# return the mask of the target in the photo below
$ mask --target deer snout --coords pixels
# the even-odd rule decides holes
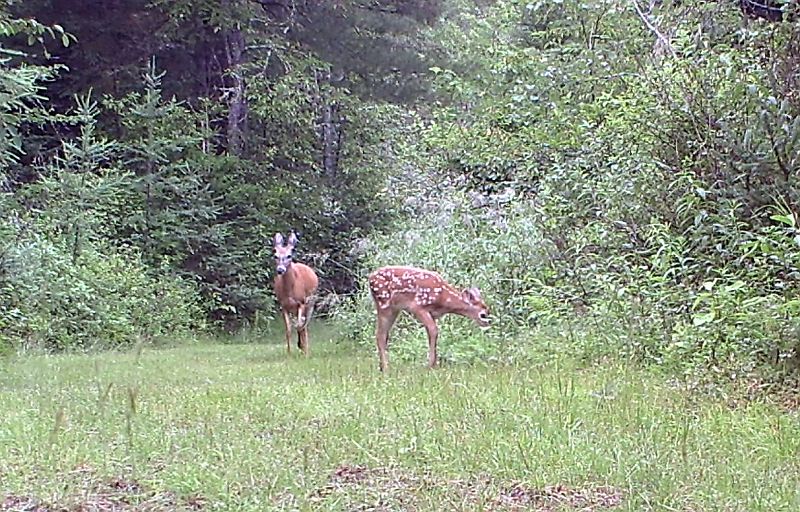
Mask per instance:
[[[276,271],[278,275],[281,275],[285,273],[287,269],[286,266],[280,265],[276,267]]]
[[[478,324],[482,327],[488,327],[492,321],[488,312],[483,311],[479,313],[478,318]]]

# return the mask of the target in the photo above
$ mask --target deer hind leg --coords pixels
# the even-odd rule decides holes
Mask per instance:
[[[308,342],[308,332],[307,328],[303,327],[302,328],[298,328],[297,332],[298,336],[298,349],[302,351],[305,356],[308,356],[309,351]]]
[[[303,328],[302,331],[302,341],[301,345],[302,345],[301,349],[302,349],[305,356],[309,356],[309,337],[307,328]]]
[[[306,356],[308,355],[309,347],[308,349],[309,340],[307,327],[313,314],[314,304],[314,297],[308,297],[306,301],[298,306],[298,310],[296,326],[298,333],[298,348],[303,351]]]
[[[289,315],[288,311],[282,308],[282,313],[285,326],[285,337],[287,349],[287,353],[291,353],[291,338],[292,324]]]
[[[309,323],[313,314],[316,297],[310,296],[303,302],[298,305],[297,317],[295,325],[297,329],[305,328]]]
[[[388,369],[388,359],[387,352],[389,333],[399,313],[390,309],[382,310],[379,307],[377,315],[376,340],[380,364],[380,371],[385,373]]]
[[[431,368],[435,368],[438,362],[437,351],[438,327],[432,315],[423,309],[417,309],[412,312],[417,319],[425,328],[427,333],[429,345],[428,354],[428,366]]]

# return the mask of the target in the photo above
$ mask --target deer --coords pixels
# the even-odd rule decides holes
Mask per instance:
[[[387,266],[377,269],[368,276],[370,292],[377,311],[376,342],[380,363],[380,371],[384,373],[388,371],[388,361],[387,350],[390,331],[400,313],[404,311],[414,316],[426,329],[428,340],[428,367],[432,369],[437,366],[437,347],[438,331],[437,320],[446,314],[454,314],[473,319],[482,329],[490,326],[490,312],[477,287],[471,287],[460,291],[448,283],[436,272],[408,266]]]
[[[308,357],[309,345],[307,328],[313,312],[318,284],[318,278],[313,269],[304,264],[293,261],[294,252],[298,239],[295,233],[291,233],[286,241],[281,233],[276,233],[273,240],[274,254],[276,262],[274,284],[274,291],[280,305],[285,327],[285,336],[287,347],[287,353],[291,354],[292,325],[290,315],[296,318],[294,327],[297,331],[298,340],[297,345],[304,355]]]

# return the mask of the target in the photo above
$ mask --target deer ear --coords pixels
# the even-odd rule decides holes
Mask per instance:
[[[469,302],[477,302],[481,300],[481,297],[479,289],[475,287],[471,287],[464,290],[463,289],[462,296],[463,299]]]
[[[297,244],[298,240],[296,233],[292,231],[288,239],[287,245],[294,247]]]
[[[276,233],[274,236],[273,242],[275,247],[277,247],[283,245],[284,241],[284,239],[281,233]]]

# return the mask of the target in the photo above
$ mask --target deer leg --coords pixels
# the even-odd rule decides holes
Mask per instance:
[[[305,320],[305,308],[303,303],[299,303],[297,307],[297,313],[295,325],[296,329],[300,329],[304,326]]]
[[[438,362],[437,353],[438,326],[430,313],[423,309],[418,309],[412,312],[415,316],[425,328],[427,333],[429,343],[428,358],[428,366],[431,368],[435,368]]]
[[[301,307],[303,310],[303,319],[302,324],[299,317],[298,322],[305,328],[309,323],[313,314],[315,303],[316,297],[310,295]]]
[[[387,352],[389,332],[395,321],[398,313],[391,310],[378,311],[376,333],[376,343],[378,351],[380,364],[380,372],[386,372],[388,368],[388,359]]]
[[[300,351],[303,349],[302,344],[302,330],[304,318],[304,308],[302,303],[297,306],[296,315],[295,328],[297,332],[297,347]]]
[[[282,309],[283,318],[285,326],[285,337],[287,349],[287,353],[291,354],[291,333],[292,327],[291,320],[288,313],[285,309]]]
[[[308,356],[308,333],[307,328],[303,328],[298,330],[298,346],[300,350],[302,350],[305,356]]]
[[[307,299],[306,303],[305,312],[305,322],[303,327],[304,339],[304,352],[307,357],[309,350],[309,342],[308,325],[312,317],[314,309],[316,297],[312,296]]]
[[[306,356],[308,355],[308,342],[307,325],[310,318],[310,308],[308,302],[298,305],[297,322],[296,326],[298,337],[298,349],[303,351]]]

